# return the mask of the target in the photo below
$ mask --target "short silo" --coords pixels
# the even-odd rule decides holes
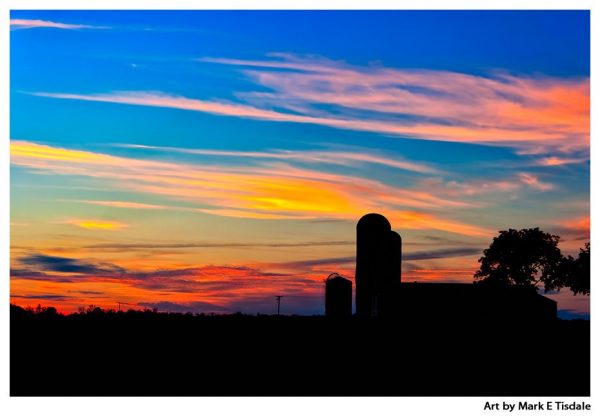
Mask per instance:
[[[332,273],[326,280],[325,285],[325,313],[327,317],[339,318],[350,317],[352,314],[352,282],[336,273]]]

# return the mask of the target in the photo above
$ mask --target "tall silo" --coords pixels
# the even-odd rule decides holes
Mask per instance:
[[[395,305],[400,282],[401,264],[401,239],[399,235],[391,230],[391,225],[383,215],[371,213],[362,217],[357,225],[356,274],[356,312],[359,317],[371,317],[390,315]]]
[[[326,280],[325,285],[325,313],[327,317],[334,318],[346,318],[352,316],[352,282],[333,272]]]
[[[357,316],[364,317],[378,316],[380,298],[377,296],[378,288],[378,281],[382,276],[386,274],[386,266],[387,238],[388,234],[391,230],[391,225],[385,217],[379,214],[370,213],[362,217],[357,224],[356,267],[356,310]]]

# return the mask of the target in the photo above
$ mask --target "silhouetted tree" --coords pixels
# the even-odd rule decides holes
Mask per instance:
[[[586,243],[585,248],[581,249],[577,258],[570,256],[565,257],[561,265],[562,283],[564,286],[569,287],[573,294],[579,294],[590,295],[590,243]]]
[[[479,259],[480,268],[475,274],[475,279],[480,282],[507,285],[519,285],[536,287],[542,284],[545,290],[559,289],[562,285],[560,271],[563,258],[560,250],[557,246],[560,237],[546,233],[537,228],[528,229],[500,231],[499,236],[494,238],[489,248],[483,251],[484,256]]]

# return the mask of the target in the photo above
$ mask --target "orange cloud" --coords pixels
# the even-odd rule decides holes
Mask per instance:
[[[433,229],[470,236],[481,237],[485,237],[493,235],[494,231],[488,228],[466,224],[456,221],[452,221],[439,218],[429,214],[408,211],[406,212],[393,212],[387,216],[395,228],[404,229]]]
[[[292,167],[288,165],[232,167],[207,167],[119,157],[95,153],[56,148],[29,142],[13,141],[11,145],[11,163],[16,166],[62,174],[87,176],[110,181],[111,186],[132,191],[154,194],[178,200],[191,201],[201,206],[190,209],[217,215],[247,218],[282,219],[300,219],[330,217],[353,221],[370,211],[385,211],[393,222],[397,219],[399,227],[424,229],[435,229],[467,235],[478,236],[488,234],[490,230],[440,217],[436,212],[448,207],[461,208],[473,206],[461,201],[440,197],[427,192],[395,187],[373,180]]]
[[[538,161],[539,166],[560,166],[570,164],[583,163],[589,160],[588,158],[567,158],[555,156],[543,158]]]
[[[580,218],[571,219],[560,222],[560,225],[565,228],[576,231],[585,232],[589,234],[590,228],[590,220],[589,216],[579,217]]]
[[[26,306],[34,306],[39,303],[57,305],[60,310],[68,312],[76,311],[78,307],[93,304],[107,308],[117,309],[117,301],[137,305],[132,308],[154,305],[160,309],[169,306],[182,305],[181,310],[194,310],[220,312],[232,312],[243,310],[252,313],[263,311],[273,303],[273,293],[282,294],[291,300],[296,298],[303,304],[310,303],[316,312],[321,312],[324,278],[330,273],[336,271],[352,279],[354,275],[354,257],[321,259],[284,263],[221,265],[206,264],[198,267],[178,268],[173,267],[147,271],[125,270],[116,265],[71,259],[70,265],[76,264],[86,269],[99,270],[95,273],[77,273],[61,274],[53,270],[37,270],[17,269],[11,271],[11,302]],[[459,258],[444,267],[436,266],[434,261],[419,261],[424,266],[420,268],[406,262],[409,270],[403,270],[403,281],[445,281],[472,282],[476,261],[471,258]],[[62,265],[68,259],[62,258]],[[13,267],[20,263],[16,260]]]
[[[252,266],[240,265],[205,265],[192,268],[156,270],[147,272],[116,272],[97,275],[91,274],[82,274],[57,278],[57,273],[48,273],[41,270],[20,270],[11,272],[11,302],[24,306],[34,306],[39,303],[57,305],[62,312],[75,312],[78,307],[93,304],[102,307],[116,309],[118,301],[142,306],[146,303],[161,301],[181,304],[202,303],[204,311],[233,312],[244,308],[245,302],[255,302],[271,304],[273,292],[292,296],[317,297],[319,310],[323,281],[323,276],[313,276],[309,274],[281,273],[266,272]]]
[[[403,273],[403,281],[410,282],[414,281],[417,282],[455,282],[468,283],[473,282],[473,276],[477,268],[436,268],[434,269],[425,268],[421,269],[418,269]]]

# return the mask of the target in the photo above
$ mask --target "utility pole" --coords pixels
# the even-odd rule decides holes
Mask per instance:
[[[280,306],[282,295],[279,295],[275,296],[277,303],[277,316],[281,315],[280,314]]]
[[[134,304],[122,302],[117,301],[116,303],[118,304],[118,310],[120,313],[121,309],[121,305],[126,305],[135,306],[139,306]]]

